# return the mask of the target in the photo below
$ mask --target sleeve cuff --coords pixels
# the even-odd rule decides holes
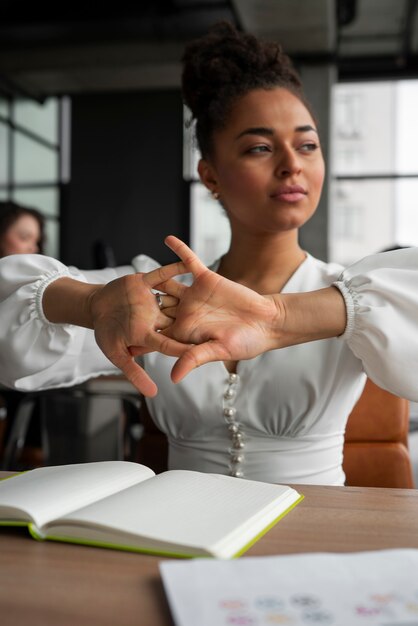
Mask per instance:
[[[36,313],[39,318],[43,323],[48,325],[52,324],[46,317],[44,313],[43,308],[42,302],[44,293],[47,287],[58,279],[64,277],[72,277],[68,269],[64,268],[52,274],[48,275],[40,281],[35,297],[35,307]],[[80,277],[77,277],[77,280],[84,280]]]
[[[355,320],[355,314],[356,296],[344,281],[340,280],[333,283],[333,287],[334,286],[339,289],[344,299],[345,304],[346,308],[347,320],[345,329],[342,335],[339,337],[347,342],[352,336],[354,330]]]

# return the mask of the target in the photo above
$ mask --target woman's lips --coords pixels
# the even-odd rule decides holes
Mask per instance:
[[[291,203],[293,202],[297,202],[303,199],[307,194],[306,190],[300,186],[294,185],[296,186],[288,186],[277,189],[271,196],[273,199]]]
[[[285,192],[283,193],[275,194],[273,197],[276,199],[281,200],[287,202],[297,202],[301,200],[305,197],[306,194],[299,192]]]

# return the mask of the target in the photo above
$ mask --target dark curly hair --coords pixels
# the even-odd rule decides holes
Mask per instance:
[[[20,205],[12,201],[0,201],[0,257],[3,256],[2,245],[2,238],[13,224],[23,215],[29,215],[36,219],[39,225],[40,234],[40,238],[38,243],[39,253],[43,254],[45,241],[45,220],[42,214],[35,209]]]
[[[182,60],[183,64],[182,85],[183,100],[192,113],[192,121],[196,121],[196,139],[203,158],[209,156],[212,150],[212,134],[214,130],[222,128],[233,105],[237,99],[254,89],[271,89],[277,87],[284,87],[299,98],[310,111],[310,108],[304,96],[300,79],[289,58],[278,43],[261,41],[251,34],[240,32],[228,22],[221,22],[214,25],[205,36],[187,43]]]

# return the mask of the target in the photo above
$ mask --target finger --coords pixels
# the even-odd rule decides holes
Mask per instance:
[[[180,299],[184,294],[188,287],[174,279],[170,279],[170,280],[160,283],[154,286],[154,290],[155,289],[173,297]]]
[[[119,356],[111,360],[124,374],[129,381],[145,396],[152,397],[156,395],[158,391],[156,384],[139,364],[137,364],[133,358],[134,354],[138,356],[156,350],[164,354],[171,356],[181,356],[189,347],[189,345],[183,344],[156,332],[148,334],[146,347],[135,350],[135,348],[130,348],[126,355]]]
[[[149,272],[143,274],[142,277],[146,285],[150,288],[156,288],[158,284],[166,283],[175,276],[183,274],[188,272],[191,270],[186,270],[184,263],[180,261],[164,266],[155,269]]]
[[[114,361],[115,365],[122,371],[125,376],[141,394],[148,397],[152,397],[156,395],[158,391],[157,385],[154,382],[139,364],[138,365],[130,355],[117,360],[118,362]]]
[[[168,356],[174,356],[179,357],[191,346],[188,344],[182,343],[165,335],[163,330],[161,333],[152,331],[148,335],[144,343],[145,348],[150,351],[157,351]]]
[[[129,355],[137,357],[148,353],[157,351],[168,356],[173,356],[180,357],[191,345],[179,342],[169,337],[168,333],[170,329],[166,328],[161,330],[161,332],[156,332],[150,331],[144,341],[144,345],[135,346],[133,345],[129,346],[128,351]],[[119,368],[121,360],[120,359],[117,363],[115,359],[111,359]],[[172,323],[170,319],[168,326],[171,326]]]
[[[211,341],[192,346],[177,360],[172,369],[171,374],[171,378],[174,383],[178,383],[188,374],[194,369],[206,363],[214,361],[221,361],[230,360],[230,355],[224,347],[223,345],[215,341]]]
[[[192,272],[195,277],[198,277],[202,273],[207,271],[207,267],[201,262],[199,258],[186,244],[176,237],[171,235],[165,238],[165,243],[183,262],[187,272]]]
[[[165,311],[158,317],[154,327],[159,330],[163,330],[167,328],[173,324],[174,318],[167,316]]]
[[[175,307],[178,305],[179,299],[176,297],[171,296],[166,294],[161,294],[161,300],[162,304],[161,306],[161,310],[164,310],[164,314],[166,309],[171,307]]]
[[[152,350],[144,348],[145,347],[130,346],[128,349],[129,353],[134,357],[142,356],[143,355],[152,352]]]
[[[163,310],[164,315],[172,319],[172,320],[176,319],[177,313],[177,306],[172,306],[174,307],[164,307],[164,312]]]
[[[178,306],[179,300],[178,298],[165,294],[159,292],[154,294],[155,298],[155,304],[158,306],[159,310],[165,314],[165,308],[175,308]]]

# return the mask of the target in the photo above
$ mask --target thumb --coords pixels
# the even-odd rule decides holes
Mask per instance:
[[[171,378],[174,383],[178,383],[188,374],[194,369],[202,365],[210,362],[219,361],[231,360],[231,356],[224,346],[219,341],[209,341],[198,345],[194,345],[185,351],[183,355],[177,360],[172,369],[171,374]]]

